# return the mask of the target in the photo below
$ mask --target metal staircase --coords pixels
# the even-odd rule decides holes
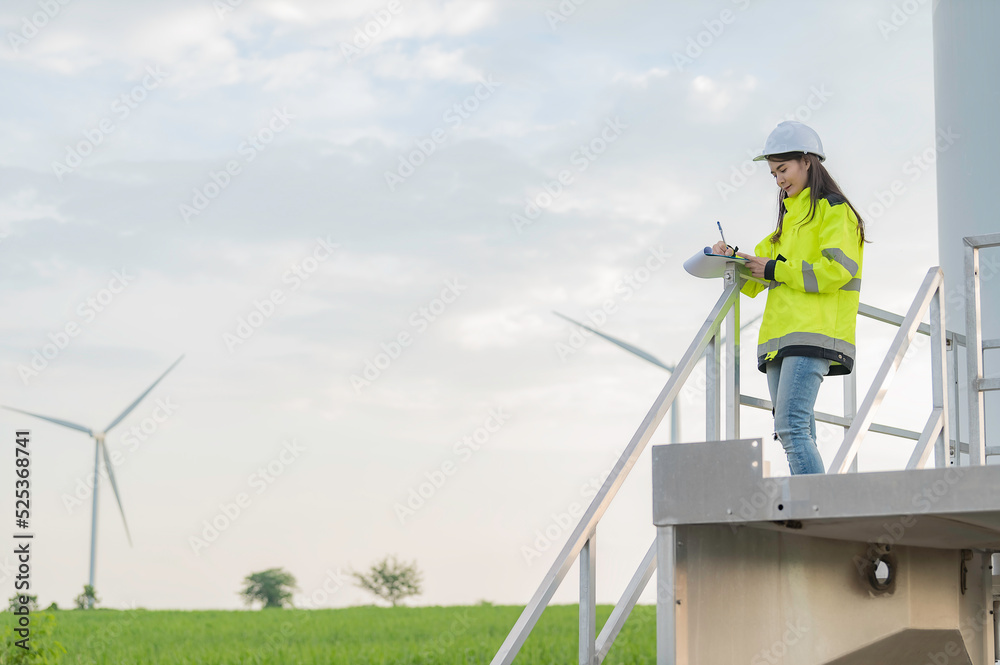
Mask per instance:
[[[943,274],[939,267],[929,269],[906,315],[901,316],[862,304],[859,314],[900,328],[859,408],[854,373],[844,383],[844,415],[816,412],[816,420],[844,427],[846,436],[827,473],[842,474],[857,471],[857,452],[869,430],[916,441],[906,469],[920,469],[926,466],[933,450],[935,468],[961,463],[961,452],[969,452],[969,465],[984,465],[988,454],[1000,454],[1000,446],[986,446],[983,392],[1000,389],[1000,378],[983,377],[983,351],[1000,348],[1000,340],[981,340],[979,250],[1000,247],[1000,233],[966,238],[966,336],[946,330]],[[732,263],[723,277],[723,292],[657,398],[493,659],[492,665],[510,665],[578,556],[580,560],[579,662],[583,665],[598,665],[603,662],[644,588],[657,570],[659,540],[661,566],[674,571],[675,550],[664,546],[662,539],[654,539],[599,634],[596,623],[596,567],[597,525],[701,358],[706,362],[706,437],[708,441],[734,441],[740,439],[740,406],[772,410],[770,401],[740,394],[740,284],[745,278]],[[910,431],[873,422],[890,382],[917,333],[931,336],[932,408],[921,431]],[[959,436],[958,346],[967,346],[970,427],[966,443]],[[658,606],[658,653],[671,653],[674,626]],[[920,323],[929,309],[930,324]],[[724,345],[720,340],[723,324],[726,328]],[[661,663],[676,662],[661,656]]]

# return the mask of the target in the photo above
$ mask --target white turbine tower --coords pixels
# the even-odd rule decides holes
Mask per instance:
[[[103,430],[96,432],[85,426],[64,420],[38,414],[7,406],[1,405],[3,408],[28,415],[86,433],[95,440],[94,477],[93,490],[92,525],[89,570],[89,584],[93,588],[95,579],[96,530],[97,532],[99,463],[102,456],[107,470],[109,479],[122,517],[125,530],[130,546],[132,546],[131,538],[113,471],[112,464],[105,445],[106,434],[126,417],[185,356],[182,355],[148,388],[137,398]],[[88,607],[92,607],[92,601],[88,601]]]

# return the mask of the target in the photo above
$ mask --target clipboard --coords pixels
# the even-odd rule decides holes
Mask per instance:
[[[746,263],[750,260],[743,257],[728,255],[720,255],[709,252],[710,248],[706,247],[705,255],[708,256],[724,258],[728,260]]]
[[[718,278],[724,275],[728,263],[733,262],[744,266],[749,260],[742,257],[713,254],[710,247],[705,247],[702,251],[696,253],[684,263],[684,269],[693,276],[705,279],[711,279]]]

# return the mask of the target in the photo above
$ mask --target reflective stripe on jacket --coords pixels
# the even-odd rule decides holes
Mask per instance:
[[[817,201],[814,217],[807,222],[810,202],[810,188],[805,188],[795,196],[786,198],[781,237],[777,243],[771,243],[771,233],[755,247],[755,256],[770,258],[764,275],[769,285],[746,281],[741,290],[752,298],[767,288],[767,301],[758,339],[758,369],[764,373],[767,361],[791,355],[819,356],[832,360],[829,375],[848,374],[852,371],[855,355],[855,328],[860,299],[863,252],[856,215],[843,198],[832,194]]]

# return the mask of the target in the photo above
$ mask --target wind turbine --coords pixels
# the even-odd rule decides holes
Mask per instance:
[[[590,327],[558,312],[552,311],[558,316],[600,337],[653,364],[666,370],[672,374],[676,370],[676,365],[668,365],[654,356],[628,343]],[[678,403],[676,399],[670,408],[671,422],[670,443],[677,443],[680,437],[680,416]],[[741,327],[741,331],[745,329],[762,317],[762,313],[751,319]]]
[[[86,433],[95,440],[94,477],[93,490],[92,525],[89,570],[89,586],[94,587],[95,575],[96,534],[98,511],[98,499],[99,461],[102,455],[121,515],[130,547],[132,543],[115,478],[111,461],[106,448],[105,441],[106,434],[132,412],[136,407],[183,358],[183,354],[148,388],[137,398],[103,430],[96,432],[85,426],[64,420],[42,415],[3,405],[0,407],[31,416]],[[88,600],[88,608],[92,608],[92,601]]]

